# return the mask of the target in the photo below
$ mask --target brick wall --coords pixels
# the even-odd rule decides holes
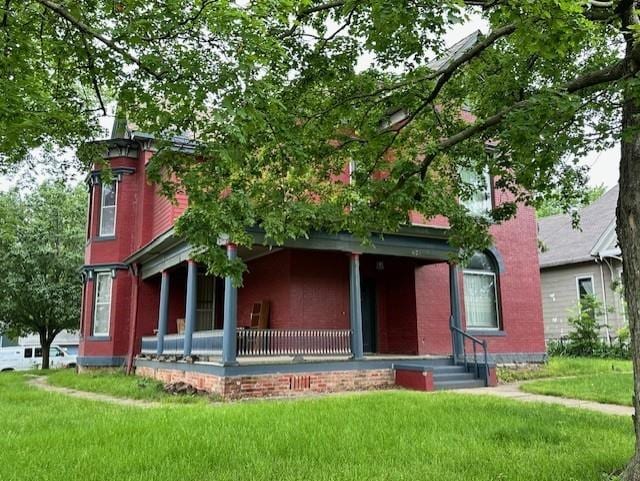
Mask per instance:
[[[217,375],[169,369],[160,369],[145,367],[137,367],[136,375],[159,380],[165,383],[182,381],[228,400],[251,398],[278,397],[292,397],[306,394],[319,393],[341,392],[388,388],[394,386],[394,377],[392,369],[366,370],[355,370],[307,373],[291,373],[264,375],[222,377]]]

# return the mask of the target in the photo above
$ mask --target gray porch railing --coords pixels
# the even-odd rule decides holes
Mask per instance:
[[[239,329],[237,333],[237,353],[238,357],[257,356],[298,356],[351,355],[351,331],[347,329]]]
[[[192,355],[211,356],[222,355],[222,330],[214,330],[212,331],[203,331],[194,333],[192,339]],[[164,344],[163,355],[182,355],[184,351],[184,334],[167,334],[164,338]],[[146,336],[142,338],[141,354],[157,354],[157,336]]]
[[[351,330],[345,329],[237,329],[237,356],[241,357],[258,356],[294,356],[351,355]],[[192,342],[192,354],[202,356],[216,356],[222,354],[222,330],[194,332]],[[182,355],[184,348],[184,334],[167,334],[164,339],[163,355]],[[154,356],[157,352],[157,336],[146,336],[142,338],[141,353]]]
[[[484,374],[485,385],[488,386],[489,380],[489,374],[488,353],[486,340],[481,340],[471,335],[453,324],[453,315],[450,319],[450,329],[454,337],[456,333],[463,336],[463,340],[462,344],[463,348],[463,362],[466,370],[468,370],[468,364],[469,364],[465,338],[471,341],[473,348],[473,360],[476,377],[480,379],[480,369],[477,357],[477,347],[478,345],[483,348]]]

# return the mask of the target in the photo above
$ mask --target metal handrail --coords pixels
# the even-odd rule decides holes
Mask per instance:
[[[484,370],[485,386],[489,386],[489,372],[488,357],[487,340],[481,340],[461,329],[453,324],[453,316],[450,317],[450,329],[452,333],[460,333],[464,338],[468,339],[472,342],[474,361],[474,365],[476,373],[476,377],[480,378],[480,372],[477,360],[477,345],[482,346],[484,358]],[[466,342],[463,340],[462,344],[463,348],[463,360],[465,368],[468,372],[468,365],[466,347]]]

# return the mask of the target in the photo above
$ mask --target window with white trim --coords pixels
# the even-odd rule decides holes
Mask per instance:
[[[497,271],[494,260],[486,253],[477,252],[470,260],[464,271],[464,299],[467,329],[499,329],[498,295],[497,288]]]
[[[465,168],[460,171],[460,177],[462,181],[469,186],[472,191],[469,198],[461,199],[461,203],[467,208],[472,215],[477,216],[482,216],[487,214],[493,207],[491,195],[492,191],[491,186],[491,178],[487,169],[480,174],[474,170]]]
[[[577,289],[578,301],[582,300],[585,296],[593,296],[595,291],[594,290],[594,282],[592,276],[585,276],[583,277],[579,277],[576,279],[577,285]]]
[[[115,236],[117,193],[117,181],[110,184],[102,184],[101,189],[100,220],[99,236]]]
[[[112,278],[110,272],[100,272],[96,274],[95,285],[94,311],[93,322],[93,336],[107,336],[109,332],[112,286]]]

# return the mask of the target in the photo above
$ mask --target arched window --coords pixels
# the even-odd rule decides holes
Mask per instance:
[[[497,284],[497,269],[495,260],[489,253],[478,252],[473,255],[464,271],[464,298],[467,328],[474,329],[499,329],[499,318]]]

